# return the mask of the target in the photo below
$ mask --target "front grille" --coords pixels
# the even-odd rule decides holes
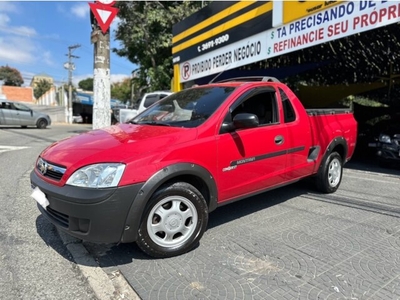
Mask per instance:
[[[44,176],[52,179],[57,181],[61,180],[62,177],[66,170],[66,168],[64,167],[53,164],[46,161],[41,158],[39,158],[37,162],[36,169]]]
[[[59,225],[63,227],[68,228],[69,224],[69,219],[68,215],[66,215],[57,211],[52,209],[52,208],[48,206],[47,205],[46,210],[49,216],[56,221]]]
[[[63,174],[60,173],[55,171],[49,170],[43,175],[45,176],[53,179],[58,181],[62,178]]]

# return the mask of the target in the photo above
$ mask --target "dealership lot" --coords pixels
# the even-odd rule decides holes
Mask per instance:
[[[370,299],[398,299],[400,295],[400,222],[400,204],[398,199],[400,179],[400,171],[395,169],[382,169],[355,164],[349,164],[345,171],[342,184],[337,193],[328,195],[316,193],[311,182],[308,180],[219,208],[211,214],[208,229],[198,247],[190,253],[169,259],[152,259],[144,255],[134,244],[104,245],[84,244],[108,274],[118,268],[136,292],[143,299],[331,299],[335,298]]]

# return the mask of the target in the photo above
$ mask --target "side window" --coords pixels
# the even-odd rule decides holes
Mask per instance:
[[[285,123],[289,123],[295,121],[296,119],[296,115],[292,105],[288,97],[285,92],[281,89],[279,87],[279,91],[281,98],[283,107],[284,115],[284,119]]]
[[[162,99],[168,96],[167,94],[160,94],[159,99]]]
[[[23,104],[18,103],[14,103],[14,105],[17,110],[26,111],[30,111],[30,108]]]
[[[8,109],[9,110],[13,109],[13,108],[9,102],[3,102],[2,105],[3,110],[4,109]]]
[[[259,125],[263,125],[270,124],[278,122],[278,118],[276,101],[275,92],[274,90],[270,90],[266,91],[261,91],[256,94],[253,94],[246,99],[235,108],[232,112],[232,118],[239,113],[249,113],[257,115],[259,121]]]
[[[153,94],[155,95],[150,95],[146,96],[145,101],[144,99],[144,104],[143,104],[145,108],[146,108],[150,106],[159,100],[159,95],[157,94]]]

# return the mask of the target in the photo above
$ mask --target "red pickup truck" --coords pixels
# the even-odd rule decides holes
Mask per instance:
[[[32,195],[37,201],[41,213],[60,229],[82,240],[103,243],[136,242],[143,251],[152,257],[169,257],[184,253],[192,249],[199,241],[207,227],[209,213],[219,206],[295,182],[310,175],[315,178],[316,187],[323,193],[334,193],[341,183],[343,166],[352,156],[356,145],[357,125],[351,111],[346,109],[306,110],[292,91],[285,84],[269,79],[262,81],[234,81],[210,84],[191,88],[175,93],[159,101],[127,123],[91,131],[56,142],[41,153],[31,174]]]

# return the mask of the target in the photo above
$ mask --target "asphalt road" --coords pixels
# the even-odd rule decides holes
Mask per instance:
[[[81,241],[60,233],[42,216],[37,208],[35,199],[31,198],[30,175],[37,157],[46,146],[67,137],[91,130],[91,125],[78,124],[70,125],[54,124],[50,128],[42,130],[32,127],[23,129],[19,127],[0,126],[0,203],[1,207],[0,214],[0,300],[35,299],[44,299],[83,300],[98,299],[102,300],[137,299],[136,295],[120,273],[117,268],[109,269],[107,274],[99,266],[92,255],[87,252]]]
[[[91,129],[85,125],[54,125],[48,130],[0,127],[0,160],[2,168],[0,175],[0,199],[2,208],[0,214],[0,299],[135,299],[135,294],[126,283],[125,278],[142,299],[338,299],[400,299],[400,204],[400,169],[381,169],[372,164],[352,162],[346,167],[341,188],[334,195],[317,194],[308,180],[219,208],[211,214],[208,228],[199,246],[189,253],[175,258],[158,260],[147,257],[133,244],[111,245],[98,245],[86,243],[61,235],[40,215],[35,202],[30,196],[29,174],[40,151],[52,142]]]
[[[30,197],[31,188],[30,187],[29,174],[33,167],[36,157],[45,146],[62,138],[76,133],[74,127],[66,127],[42,130],[31,128],[26,129],[6,127],[0,127],[0,163],[1,167],[0,180],[0,239],[0,299],[96,299],[95,295],[77,266],[74,262],[70,253],[62,242],[55,228],[42,217],[38,212],[35,201]]]

